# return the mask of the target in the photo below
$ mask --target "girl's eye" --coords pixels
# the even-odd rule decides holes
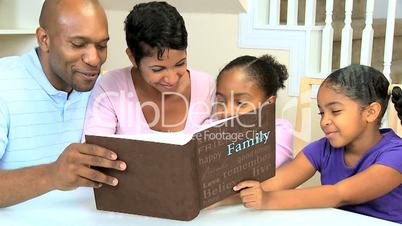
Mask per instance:
[[[244,108],[249,106],[250,105],[246,102],[245,102],[237,101],[239,102],[235,102],[237,106],[241,107],[239,108]]]
[[[324,114],[325,113],[320,111],[318,114],[318,115],[323,116]]]
[[[153,68],[152,71],[155,73],[160,72],[164,69],[160,68]]]
[[[340,113],[342,110],[334,110],[333,109],[332,114],[336,115]]]
[[[178,67],[182,67],[181,66],[185,65],[185,62],[181,62],[175,65]]]
[[[226,101],[226,100],[225,96],[221,95],[222,94],[217,94],[215,97],[215,101],[221,103]]]
[[[95,46],[99,49],[106,49],[107,47],[107,45],[97,45]]]
[[[215,102],[216,101],[218,103],[225,103],[225,100],[220,98],[216,98]]]

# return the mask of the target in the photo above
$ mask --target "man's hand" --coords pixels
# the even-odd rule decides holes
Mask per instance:
[[[247,208],[262,209],[266,209],[267,200],[267,193],[263,191],[262,186],[261,188],[261,183],[257,181],[243,181],[236,185],[234,188],[235,191],[240,191],[240,197],[242,201],[244,206]]]
[[[50,173],[49,171],[51,182],[55,189],[64,190],[71,190],[81,186],[88,187],[99,187],[103,184],[108,184],[114,186],[118,184],[117,178],[111,177],[89,167],[95,166],[114,169],[122,171],[126,169],[126,165],[124,162],[117,160],[117,156],[114,152],[96,145],[86,144],[70,144],[54,163],[50,164]]]

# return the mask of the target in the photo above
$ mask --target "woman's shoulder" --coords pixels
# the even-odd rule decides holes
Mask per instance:
[[[197,84],[213,85],[214,87],[215,83],[215,79],[209,74],[205,72],[203,72],[189,68],[188,70],[189,70],[192,83],[194,80]]]
[[[104,74],[99,76],[99,78],[97,82],[97,86],[98,85],[105,89],[110,89],[121,88],[121,86],[125,86],[124,87],[128,86],[131,82],[131,72],[130,74],[131,67],[124,67],[126,68],[122,68],[109,71]]]
[[[191,85],[192,89],[191,93],[193,94],[192,99],[206,101],[210,103],[214,102],[215,96],[216,86],[215,79],[212,78],[209,74],[191,69],[189,69]]]
[[[203,77],[211,77],[208,73],[201,71],[191,68],[188,68],[188,70],[190,73],[190,75],[195,75]]]
[[[275,126],[276,134],[277,138],[281,138],[279,139],[276,140],[286,140],[286,142],[293,143],[293,128],[291,124],[288,120],[280,118],[276,118],[278,119],[275,119]]]
[[[291,123],[286,119],[280,118],[276,118],[275,120],[275,124],[276,128],[280,128],[285,130],[292,131],[293,129],[293,127]]]

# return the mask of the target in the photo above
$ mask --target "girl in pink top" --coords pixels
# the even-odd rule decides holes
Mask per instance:
[[[263,103],[267,101],[272,103],[276,101],[277,92],[280,88],[284,88],[284,83],[288,76],[288,74],[285,66],[280,64],[272,57],[268,55],[264,55],[259,58],[252,56],[242,56],[235,59],[225,66],[219,74],[217,78],[216,105],[213,117],[219,119],[238,114],[250,112],[260,107]],[[276,166],[278,167],[287,162],[293,159],[293,140],[291,123],[284,119],[276,119]]]
[[[101,77],[94,88],[88,105],[85,126],[85,134],[138,134],[164,132],[185,132],[192,133],[210,116],[215,92],[215,84],[209,75],[189,69],[187,65],[187,34],[183,19],[174,7],[164,2],[150,2],[136,5],[126,18],[125,24],[126,40],[128,47],[126,51],[133,66],[112,71]]]

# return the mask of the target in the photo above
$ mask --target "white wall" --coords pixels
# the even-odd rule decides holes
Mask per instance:
[[[374,14],[374,18],[386,18],[387,16],[387,12],[388,0],[377,0],[375,1]],[[396,17],[398,18],[402,18],[402,2],[401,0],[397,0],[396,13]]]
[[[22,54],[36,45],[36,41],[34,37],[35,30],[38,25],[39,16],[43,0],[0,0],[0,57],[12,55],[17,55]],[[20,33],[17,35],[14,33]]]
[[[34,46],[38,46],[35,38],[33,34],[25,34],[23,35],[0,35],[0,57],[2,57],[14,55],[20,55],[28,51],[34,47]]]
[[[234,14],[215,14],[193,13],[181,13],[185,21],[189,36],[188,61],[190,67],[207,72],[214,76],[217,75],[218,71],[227,63],[234,58],[243,54],[247,54],[259,56],[265,53],[273,54],[282,63],[287,64],[288,60],[288,55],[287,51],[275,50],[247,49],[240,49],[238,46],[238,15]],[[124,51],[126,47],[124,36],[124,26],[123,22],[129,11],[125,11],[107,10],[111,40],[109,43],[109,57],[103,69],[109,70],[129,65],[129,62]]]

